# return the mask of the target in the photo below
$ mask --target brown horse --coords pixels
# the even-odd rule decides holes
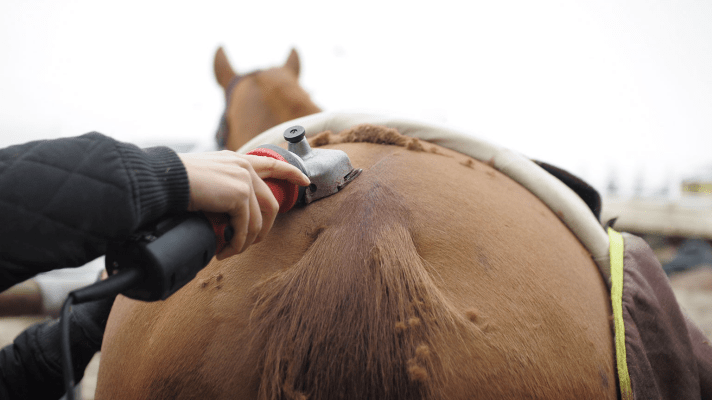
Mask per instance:
[[[219,135],[224,135],[225,149],[236,151],[249,140],[266,130],[282,122],[321,111],[311,100],[309,96],[299,84],[300,62],[296,51],[292,50],[287,60],[282,67],[253,72],[245,75],[236,74],[230,64],[222,48],[218,48],[214,61],[214,71],[218,82],[226,92],[227,106]]]
[[[615,399],[617,395],[608,289],[591,255],[561,220],[539,198],[489,164],[381,126],[358,125],[337,134],[327,132],[312,138],[311,145],[344,150],[363,174],[337,194],[279,216],[267,238],[240,255],[219,262],[214,259],[196,278],[166,301],[146,304],[118,297],[106,329],[96,399],[565,399]],[[293,54],[283,68],[246,75],[232,90],[227,117],[229,126],[228,147],[232,148],[274,123],[316,108],[297,84]],[[220,50],[216,58],[217,79],[227,89],[224,56]]]

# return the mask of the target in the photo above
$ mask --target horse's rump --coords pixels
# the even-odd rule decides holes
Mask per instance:
[[[365,171],[340,193],[279,217],[270,235],[242,255],[211,264],[192,282],[162,304],[144,304],[118,298],[107,327],[97,398],[174,398],[307,398],[311,399],[416,398],[615,398],[615,382],[607,289],[589,253],[554,213],[529,191],[487,164],[435,145],[400,135],[396,130],[360,125],[337,135],[327,133],[312,139],[312,144],[345,150],[355,166]]]

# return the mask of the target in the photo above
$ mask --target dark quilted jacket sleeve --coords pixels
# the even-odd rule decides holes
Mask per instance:
[[[41,272],[59,268],[80,266],[104,253],[107,240],[120,239],[144,224],[168,213],[186,211],[189,199],[189,189],[186,171],[178,156],[168,148],[140,149],[96,133],[73,138],[32,142],[0,150],[0,291]],[[0,398],[58,398],[64,391],[62,379],[58,324],[56,320],[34,325],[18,336],[12,344],[0,350]],[[106,320],[113,302],[112,298],[95,302],[80,304],[72,308],[70,320],[70,337],[76,377],[78,381],[92,357],[100,348]]]
[[[59,344],[61,334],[59,320],[56,319],[34,325],[20,334],[13,343],[0,350],[0,399],[58,399],[65,393],[63,379],[61,351]],[[69,318],[71,349],[75,381],[80,381],[89,362],[101,346],[105,326],[114,298],[74,305]]]
[[[54,269],[80,266],[105,253],[107,240],[122,238],[147,222],[171,212],[187,210],[189,198],[189,189],[186,170],[176,153],[165,147],[142,150],[131,144],[122,143],[98,133],[90,133],[79,137],[31,142],[0,149],[0,291],[39,273]]]

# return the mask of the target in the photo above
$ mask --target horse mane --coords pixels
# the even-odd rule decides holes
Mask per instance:
[[[411,213],[404,198],[379,180],[378,174],[364,174],[340,207],[343,211],[318,229],[309,248],[298,262],[272,275],[254,288],[255,307],[250,318],[252,329],[251,348],[259,355],[260,399],[404,399],[433,398],[446,383],[446,378],[459,375],[452,370],[447,349],[453,340],[462,340],[469,330],[476,329],[467,316],[454,310],[437,287],[437,273],[419,254]],[[314,145],[341,142],[363,142],[392,144],[421,151],[425,148],[417,139],[408,138],[391,129],[362,125],[335,135],[327,131],[311,140]]]

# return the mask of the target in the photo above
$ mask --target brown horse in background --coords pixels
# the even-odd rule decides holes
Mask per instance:
[[[225,149],[236,151],[249,140],[266,130],[283,122],[322,111],[311,100],[309,96],[299,84],[300,62],[296,51],[292,50],[287,60],[283,66],[241,75],[235,73],[224,53],[223,49],[219,47],[214,60],[214,70],[217,81],[226,92],[227,104],[224,120],[225,125]]]
[[[492,167],[451,150],[401,135],[397,130],[361,124],[338,134],[327,132],[311,139],[312,145],[343,150],[363,173],[340,193],[279,216],[267,238],[240,255],[219,262],[214,259],[196,278],[166,301],[147,304],[117,297],[105,334],[96,399],[374,399],[615,399],[617,395],[608,291],[588,251],[552,211],[530,192]],[[229,93],[227,148],[235,149],[254,135],[277,123],[319,110],[297,83],[299,59],[294,51],[284,66],[244,76]],[[220,49],[215,60],[217,80],[227,89],[234,74]]]

